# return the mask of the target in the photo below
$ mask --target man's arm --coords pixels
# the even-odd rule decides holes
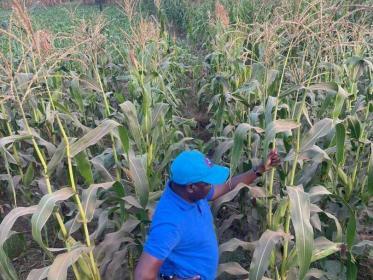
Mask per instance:
[[[242,183],[248,185],[252,183],[257,177],[256,173],[253,169],[243,173],[235,176],[223,184],[215,186],[214,194],[211,200],[214,200],[234,189],[238,184]],[[276,150],[272,150],[269,154],[265,162],[257,167],[256,172],[263,173],[280,164],[280,160]]]
[[[159,273],[160,268],[163,263],[163,261],[156,258],[145,252],[143,252],[136,267],[135,274],[135,280],[156,280]]]

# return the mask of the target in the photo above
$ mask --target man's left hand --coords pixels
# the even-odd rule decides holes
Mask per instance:
[[[262,164],[263,172],[265,172],[273,168],[274,167],[278,166],[280,163],[280,159],[278,153],[276,149],[273,149],[268,155],[266,161]]]

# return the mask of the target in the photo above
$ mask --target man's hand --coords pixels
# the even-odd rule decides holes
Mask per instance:
[[[262,174],[263,173],[273,168],[274,167],[278,166],[280,163],[280,159],[278,153],[276,149],[273,149],[268,155],[266,160],[263,164],[259,166],[259,170]]]

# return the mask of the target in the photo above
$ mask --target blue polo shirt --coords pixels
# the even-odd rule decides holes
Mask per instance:
[[[190,203],[186,201],[174,192],[167,184],[165,189],[154,213],[148,237],[144,246],[144,251],[158,259],[165,261],[161,267],[160,272],[167,275],[175,275],[182,278],[186,278],[198,275],[204,280],[215,279],[218,265],[218,244],[214,228],[212,215],[208,200],[212,198],[214,192],[214,188],[211,189],[207,197],[194,203]]]

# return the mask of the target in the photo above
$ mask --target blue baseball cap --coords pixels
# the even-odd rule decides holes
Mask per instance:
[[[199,182],[202,182],[214,185],[224,183],[228,179],[229,173],[229,168],[222,166],[213,164],[209,158],[208,158],[202,153],[196,150],[190,151],[184,151],[179,154],[171,164],[171,181],[181,185],[186,185]]]

